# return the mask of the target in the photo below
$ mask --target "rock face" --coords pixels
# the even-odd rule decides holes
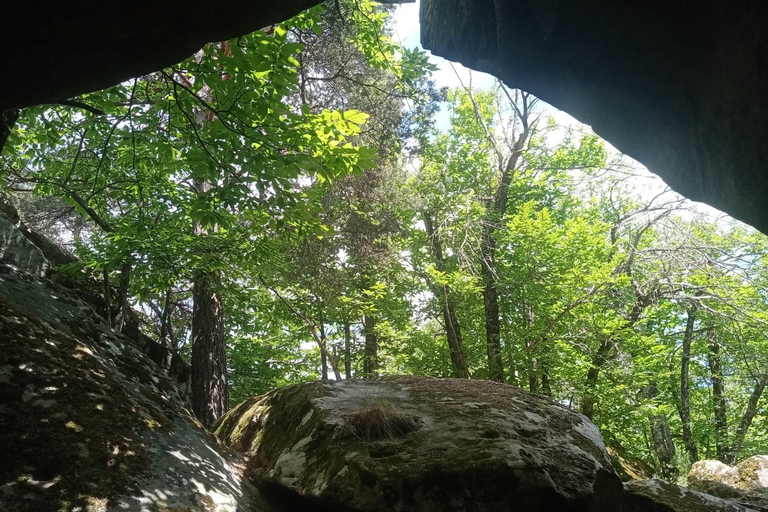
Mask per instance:
[[[61,287],[7,265],[0,265],[0,472],[0,510],[40,512],[65,510],[102,511],[268,512],[272,510],[253,487],[242,477],[240,458],[222,446],[190,416],[176,388],[130,340],[114,332],[92,308]]]
[[[748,458],[740,462],[736,467],[738,475],[738,479],[734,485],[738,489],[746,491],[756,491],[768,488],[768,456],[762,455],[757,455]]]
[[[128,9],[118,4],[105,4],[97,0],[84,0],[74,9],[64,3],[56,3],[43,10],[29,1],[17,3],[0,33],[0,60],[11,79],[0,82],[0,110],[63,100],[76,95],[106,87],[136,76],[149,73],[177,63],[191,55],[208,42],[226,40],[284,20],[319,2],[315,0],[230,0],[224,9],[219,3],[197,0],[178,2],[157,2],[153,0],[135,0]]]
[[[760,511],[768,511],[768,467],[768,456],[762,455],[756,455],[743,460],[735,467],[729,466],[719,461],[713,460],[698,461],[693,464],[688,475],[688,484],[693,489],[713,495],[733,500]]]
[[[749,508],[744,505],[712,496],[659,480],[646,480],[642,481],[629,482],[625,484],[626,495],[622,512],[755,512],[756,509]]]
[[[616,147],[647,165],[679,192],[695,200],[707,202],[768,233],[768,171],[768,60],[768,4],[762,0],[743,0],[736,5],[716,0],[653,0],[641,2],[618,2],[611,0],[423,0],[421,20],[423,45],[439,55],[497,75],[511,86],[524,88],[587,123]],[[15,2],[0,33],[0,61],[9,78],[0,82],[0,148],[14,112],[3,110],[64,99],[174,64],[195,52],[203,43],[234,37],[286,18],[318,2],[314,0],[232,0],[224,7],[214,2],[191,0],[183,3],[135,0],[129,9],[93,0],[84,0],[74,10],[64,1],[40,9],[35,2]]]
[[[707,202],[768,233],[768,210],[764,199],[768,194],[768,104],[768,4],[762,0],[744,0],[736,6],[720,1],[655,0],[640,2],[619,2],[612,0],[422,0],[421,5],[421,43],[436,54],[495,75],[510,86],[525,89],[588,124],[620,150],[642,162],[677,191],[694,200]]]
[[[620,511],[622,496],[621,482],[613,470],[599,433],[589,420],[550,401],[509,386],[490,382],[416,377],[390,377],[364,381],[318,382],[289,386],[242,403],[219,421],[215,431],[227,445],[249,455],[252,476],[263,485],[288,491],[309,502],[356,511],[588,511]]]

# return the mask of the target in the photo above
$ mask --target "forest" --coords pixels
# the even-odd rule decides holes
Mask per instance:
[[[674,482],[684,478],[693,461],[714,458],[730,464],[766,451],[768,418],[762,395],[768,382],[768,296],[768,240],[754,229],[685,200],[608,145],[586,126],[558,124],[550,109],[532,95],[497,82],[482,89],[461,78],[459,87],[444,88],[432,78],[436,68],[424,51],[401,46],[392,32],[393,7],[362,0],[337,0],[238,39],[211,43],[178,65],[64,102],[23,109],[0,157],[0,188],[28,224],[70,249],[78,260],[56,269],[104,296],[104,311],[116,331],[122,329],[129,310],[139,313],[142,330],[191,364],[191,402],[195,415],[207,427],[241,401],[290,383],[406,374],[499,381],[548,397],[594,421],[611,449],[649,466],[655,475]]]

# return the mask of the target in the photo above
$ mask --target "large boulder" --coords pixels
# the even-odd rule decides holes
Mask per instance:
[[[739,503],[695,491],[667,482],[659,480],[645,480],[625,483],[626,495],[622,512],[755,512],[757,510]]]
[[[627,2],[609,0],[421,0],[421,43],[433,53],[476,69],[494,74],[511,87],[519,87],[566,111],[592,128],[622,152],[631,156],[662,177],[673,189],[694,200],[704,201],[768,233],[768,172],[768,100],[765,92],[768,88],[768,4],[763,0],[743,0],[735,4],[714,0],[658,0]]]
[[[688,475],[688,485],[696,485],[701,481],[715,481],[733,487],[739,479],[738,470],[718,460],[702,460],[696,462],[692,465]]]
[[[756,491],[768,488],[768,456],[762,455],[754,455],[742,461],[735,467],[738,474],[738,479],[734,486],[740,490],[749,491]]]
[[[714,481],[732,487],[740,491],[749,492],[763,491],[768,488],[768,456],[762,455],[755,455],[741,461],[737,466],[733,467],[716,460],[708,460],[698,461],[692,465],[688,478],[689,485],[699,487],[709,484],[700,482]]]
[[[60,286],[7,265],[0,265],[0,502],[0,510],[40,512],[55,511],[129,511],[240,512],[273,510],[243,477],[240,457],[222,446],[191,417],[177,389],[130,339],[115,333],[91,307]]]
[[[307,383],[285,387],[242,403],[219,421],[214,430],[227,445],[248,455],[253,478],[261,485],[285,490],[309,502],[358,511],[558,511],[620,511],[623,485],[615,473],[597,428],[586,418],[544,398],[513,387],[492,382],[418,377],[391,377],[366,380]]]

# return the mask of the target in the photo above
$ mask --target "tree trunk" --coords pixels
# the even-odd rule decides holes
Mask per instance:
[[[678,474],[678,470],[674,463],[675,454],[676,452],[675,447],[665,414],[656,414],[649,417],[649,419],[653,448],[658,458],[662,475],[666,480],[674,482],[677,478]],[[651,400],[657,397],[659,393],[656,383],[651,383],[642,391],[647,399]]]
[[[466,361],[461,330],[449,286],[445,285],[434,285],[432,291],[440,301],[446,332],[446,336],[452,367],[453,376],[460,378],[471,378]],[[426,210],[423,215],[426,232],[430,239],[437,270],[445,273],[445,262],[440,235],[435,231],[431,214]]]
[[[528,363],[528,369],[529,391],[535,394],[539,394],[539,362],[536,354],[537,344],[532,334],[535,321],[535,308],[530,304],[525,302],[523,306],[524,320],[524,332],[526,332],[525,347]]]
[[[758,381],[752,392],[746,409],[743,414],[731,448],[728,453],[726,463],[732,465],[736,463],[743,444],[744,439],[758,410],[758,404],[768,382],[768,376],[763,376]]]
[[[662,475],[666,480],[673,482],[677,480],[679,471],[674,463],[675,452],[675,447],[667,421],[666,415],[655,415],[650,418],[650,425],[654,447],[656,453],[659,461]]]
[[[653,302],[655,293],[651,292],[641,296],[636,290],[635,295],[635,303],[628,317],[623,324],[609,337],[603,340],[596,353],[594,354],[585,384],[585,393],[581,407],[581,413],[591,419],[593,418],[595,401],[596,401],[595,391],[600,371],[602,367],[609,359],[612,350],[616,349],[617,343],[618,335],[622,330],[631,329],[639,320],[645,308]]]
[[[586,380],[584,397],[581,404],[580,412],[588,418],[593,419],[596,400],[595,392],[600,370],[609,357],[610,352],[614,345],[611,338],[606,338],[602,342],[597,351],[593,356]]]
[[[550,397],[553,397],[553,392],[552,392],[550,380],[548,370],[543,370],[541,374],[541,389],[543,394]]]
[[[223,327],[224,318],[222,300],[218,290],[220,283],[220,277],[218,271],[195,270],[193,281],[192,356],[191,360],[192,400],[193,411],[198,419],[207,427],[227,411],[229,406],[226,355]]]
[[[4,146],[10,133],[11,133],[20,114],[20,110],[16,109],[0,110],[0,155],[2,154]]]
[[[483,285],[482,293],[484,306],[486,341],[489,376],[490,381],[504,382],[504,374],[500,330],[500,322],[499,301],[496,278],[495,259],[495,253],[496,241],[491,227],[487,224],[483,229],[481,248],[481,273]]]
[[[680,385],[680,395],[678,412],[681,418],[683,441],[691,463],[693,463],[699,460],[697,448],[691,432],[690,423],[690,400],[689,373],[690,353],[695,323],[697,307],[694,305],[688,308],[686,328],[683,339],[681,362]]]
[[[363,319],[364,327],[364,337],[365,341],[363,367],[363,375],[367,377],[371,377],[376,375],[378,368],[378,338],[375,332],[375,320],[373,316],[369,315],[365,315]]]
[[[725,394],[725,387],[720,357],[720,344],[714,339],[714,330],[711,329],[709,348],[710,353],[708,358],[712,387],[713,407],[715,419],[716,445],[716,455],[717,459],[724,462],[728,460],[727,425],[727,406]]]
[[[223,302],[219,290],[221,283],[220,271],[197,268],[193,274],[193,301],[191,379],[193,410],[198,419],[207,427],[211,425],[229,409],[226,345],[224,339],[224,321]],[[214,120],[214,113],[195,106],[194,113],[194,121],[200,129]],[[204,194],[212,189],[213,185],[210,181],[195,179],[193,189],[198,194]],[[203,83],[196,95],[207,102],[214,101],[210,87]],[[193,225],[194,235],[200,237],[205,236],[206,232],[201,223],[196,221]],[[196,55],[196,59],[199,63],[204,54],[202,48]],[[219,226],[213,225],[210,229],[215,232]]]
[[[321,380],[328,380],[328,369],[327,356],[326,333],[324,321],[321,318],[320,327],[320,337],[322,345],[321,354]]]
[[[344,344],[345,366],[345,378],[348,380],[352,378],[351,371],[351,337],[350,326],[348,322],[344,322]]]
[[[124,326],[129,313],[128,293],[130,284],[130,278],[132,267],[130,263],[124,263],[121,268],[120,281],[117,297],[117,312],[114,318],[113,325],[113,329],[118,332],[122,332]]]
[[[173,339],[173,333],[171,324],[173,291],[170,286],[166,292],[164,303],[160,320],[161,322],[159,340],[162,345],[168,349],[164,358],[161,367],[166,371],[170,370],[174,352],[175,346]]]

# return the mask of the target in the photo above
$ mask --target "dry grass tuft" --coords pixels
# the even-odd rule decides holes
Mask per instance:
[[[368,442],[391,440],[421,429],[422,422],[421,418],[406,413],[389,400],[382,400],[367,406],[358,412],[344,417],[345,425],[353,434],[362,440]]]

